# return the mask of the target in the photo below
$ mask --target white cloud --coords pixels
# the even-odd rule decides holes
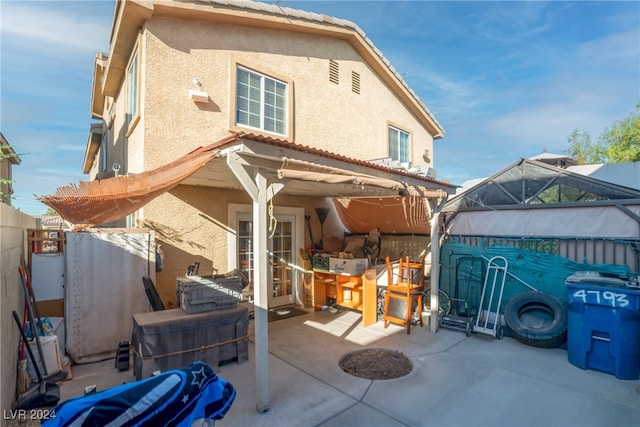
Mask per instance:
[[[108,38],[109,34],[104,32],[104,16],[100,16],[99,20],[95,20],[91,14],[74,13],[73,8],[63,7],[65,2],[22,2],[2,1],[2,35],[3,39],[14,36],[19,37],[21,46],[42,55],[52,55],[61,49],[85,50],[94,52],[102,47],[108,46]],[[73,6],[82,2],[68,2]]]
[[[591,40],[585,42],[578,46],[575,57],[585,62],[595,62],[603,66],[612,71],[621,66],[638,66],[638,60],[640,53],[640,33],[637,27],[626,31],[612,33],[599,39]]]

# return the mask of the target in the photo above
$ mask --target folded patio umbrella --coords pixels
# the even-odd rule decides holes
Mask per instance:
[[[194,362],[191,366],[166,372],[137,382],[120,385],[104,391],[70,399],[58,405],[50,411],[56,416],[42,423],[46,427],[63,426],[190,426],[198,419],[207,419],[218,420],[223,418],[231,406],[236,396],[235,388],[228,382],[218,377],[210,366],[201,362]]]

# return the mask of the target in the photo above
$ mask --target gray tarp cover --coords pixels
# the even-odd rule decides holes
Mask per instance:
[[[181,309],[166,310],[133,315],[133,332],[132,339],[134,368],[136,379],[148,378],[156,369],[162,371],[180,368],[199,360],[216,369],[221,362],[237,359],[238,364],[248,360],[248,320],[246,307],[238,307],[228,309],[189,314]]]

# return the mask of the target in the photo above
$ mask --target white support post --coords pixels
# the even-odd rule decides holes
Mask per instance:
[[[439,212],[434,210],[431,221],[431,290],[430,313],[430,332],[437,332],[439,321],[439,314],[438,309],[439,305],[438,296],[439,285],[440,265],[440,247],[439,222]]]
[[[268,343],[268,284],[267,223],[267,180],[258,169],[255,176],[255,182],[257,189],[257,197],[253,202],[254,277],[253,276],[254,290],[255,347],[256,379],[256,409],[260,414],[269,410]]]
[[[230,153],[226,160],[228,165],[253,201],[253,212],[254,270],[253,274],[254,292],[255,363],[256,369],[256,409],[260,414],[269,410],[268,341],[268,306],[269,296],[267,238],[268,233],[267,214],[267,203],[269,199],[267,192],[267,179],[258,168],[253,168],[236,153]],[[282,189],[278,185],[277,190]],[[271,191],[275,194],[275,190]]]

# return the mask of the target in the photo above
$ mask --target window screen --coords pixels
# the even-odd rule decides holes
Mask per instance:
[[[236,124],[283,135],[287,135],[287,84],[264,75],[239,67],[237,71],[236,96]]]
[[[392,126],[389,126],[389,156],[394,160],[402,162],[402,163],[410,161],[409,156],[409,133],[406,132]]]

